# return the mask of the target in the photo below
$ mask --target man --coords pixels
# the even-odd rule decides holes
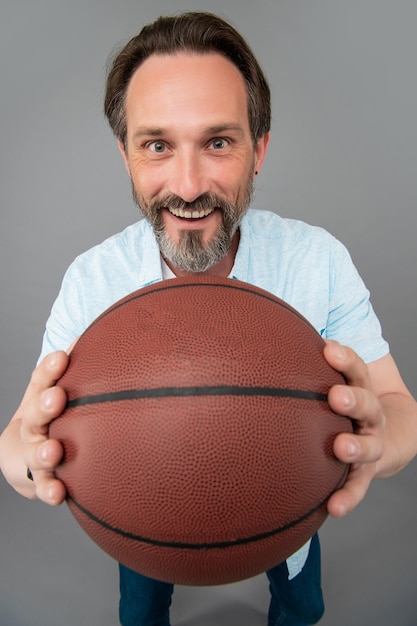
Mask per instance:
[[[337,458],[352,465],[346,484],[329,499],[328,512],[337,517],[347,514],[362,500],[373,477],[389,476],[403,468],[414,457],[417,447],[417,406],[403,382],[382,336],[365,288],[343,246],[324,231],[271,213],[248,210],[254,179],[262,166],[269,142],[270,110],[269,89],[261,69],[245,41],[227,22],[207,13],[189,13],[173,18],[161,18],[134,37],[115,58],[108,77],[104,109],[118,142],[137,202],[145,218],[76,259],[67,272],[48,321],[40,360],[19,408],[0,439],[1,471],[20,494],[56,505],[65,500],[65,487],[53,474],[64,453],[59,443],[48,438],[49,422],[65,409],[65,393],[56,383],[68,364],[68,348],[95,317],[119,298],[153,281],[199,273],[236,278],[258,285],[282,297],[306,316],[328,342],[324,352],[329,363],[343,373],[350,385],[332,387],[328,400],[335,411],[355,421],[355,434],[338,436],[333,447]],[[320,582],[320,553],[317,535],[288,560],[267,573],[272,594],[267,626],[314,624],[324,612]],[[155,581],[120,566],[120,618],[122,626],[168,625],[173,585]]]

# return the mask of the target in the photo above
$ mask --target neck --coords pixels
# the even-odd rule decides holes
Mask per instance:
[[[191,272],[175,267],[169,260],[164,259],[168,266],[177,278],[183,278],[201,275],[204,276],[228,277],[233,267],[237,251],[239,245],[240,235],[238,230],[235,234],[225,256],[220,261],[203,272]]]

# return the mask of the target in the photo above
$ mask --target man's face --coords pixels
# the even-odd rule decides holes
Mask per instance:
[[[218,262],[226,253],[250,202],[254,170],[260,168],[266,149],[267,137],[262,138],[254,149],[249,126],[245,85],[239,70],[229,61],[218,54],[199,55],[180,53],[173,56],[154,55],[148,58],[133,75],[126,94],[127,139],[125,149],[120,145],[132,182],[134,195],[143,213],[153,225],[163,256],[176,267],[188,271],[204,271]]]

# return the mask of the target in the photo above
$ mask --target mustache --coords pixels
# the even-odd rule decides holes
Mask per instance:
[[[172,194],[156,200],[149,205],[149,210],[152,214],[156,214],[163,208],[179,210],[180,209],[187,210],[204,210],[210,208],[217,208],[226,213],[231,213],[234,209],[234,205],[227,200],[215,194],[211,194],[205,193],[200,196],[191,202],[186,202],[180,197],[174,194]]]

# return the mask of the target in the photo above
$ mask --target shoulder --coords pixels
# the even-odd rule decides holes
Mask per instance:
[[[270,211],[250,209],[242,221],[241,228],[241,237],[242,253],[248,248],[253,262],[255,257],[259,262],[267,261],[269,265],[288,263],[293,267],[311,263],[323,265],[329,267],[334,264],[335,259],[342,262],[351,258],[343,244],[322,227],[312,225],[300,220],[289,218],[284,218]]]
[[[240,242],[234,268],[234,275],[242,280],[255,284],[279,296],[300,310],[300,306],[304,304],[305,294],[313,289],[328,290],[333,280],[332,276],[334,272],[344,272],[343,267],[349,264],[349,255],[343,246],[329,233],[323,229],[298,220],[283,218],[273,212],[250,210],[242,221]],[[313,308],[309,302],[308,309]]]
[[[161,278],[160,251],[151,227],[147,221],[143,219],[127,227],[123,231],[112,236],[78,256],[69,267],[64,278],[64,282],[73,281],[80,284],[93,284],[95,291],[99,291],[101,287],[105,290],[115,291],[117,296],[132,291]]]
[[[147,248],[153,245],[154,241],[151,228],[146,220],[141,220],[126,227],[124,230],[109,237],[102,242],[77,256],[70,267],[80,267],[87,266],[93,262],[106,263],[109,259],[113,260],[118,257],[136,258],[138,255],[143,256]]]
[[[301,220],[291,218],[283,217],[271,211],[265,210],[250,209],[247,213],[242,221],[242,229],[250,231],[252,235],[266,241],[279,241],[283,242],[288,241],[305,243],[307,240],[313,242],[326,242],[330,245],[337,241],[334,236],[323,228],[318,226],[312,225]]]

